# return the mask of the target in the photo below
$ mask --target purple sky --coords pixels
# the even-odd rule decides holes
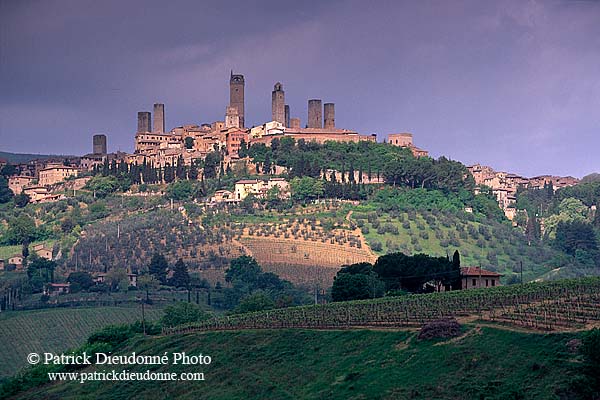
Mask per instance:
[[[223,120],[228,98],[229,69],[246,76],[246,125],[257,125],[270,119],[271,92],[276,81],[281,81],[293,114],[306,123],[307,100],[313,97],[336,103],[336,125],[366,134],[377,133],[380,140],[391,132],[413,132],[416,145],[429,150],[433,156],[445,155],[468,164],[478,162],[529,176],[547,173],[580,177],[600,169],[600,1],[310,1],[182,1],[0,0],[0,151],[82,154],[91,151],[93,133],[107,133],[109,151],[132,151],[137,111],[151,111],[153,102],[165,103],[167,129],[184,124]]]

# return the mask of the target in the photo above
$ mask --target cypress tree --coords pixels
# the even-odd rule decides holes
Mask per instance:
[[[170,281],[171,286],[180,287],[188,288],[190,283],[190,275],[189,277],[187,266],[180,257],[174,266],[174,270],[173,275]]]

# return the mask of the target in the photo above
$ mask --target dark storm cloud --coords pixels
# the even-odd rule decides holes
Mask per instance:
[[[479,162],[528,175],[547,173],[582,175],[600,169],[592,149],[600,146],[600,2],[482,2],[478,1],[384,2],[344,1],[287,2],[282,0],[265,2],[121,1],[0,1],[0,134],[2,150],[79,153],[89,152],[93,132],[107,132],[111,149],[132,150],[137,110],[151,110],[153,102],[165,102],[168,128],[187,123],[209,122],[222,119],[228,99],[227,81],[230,68],[246,75],[246,123],[259,124],[270,118],[270,92],[275,82],[282,81],[293,115],[306,120],[306,99],[319,98],[336,103],[337,125],[367,133],[413,132],[417,144],[437,155],[444,154],[467,163]]]

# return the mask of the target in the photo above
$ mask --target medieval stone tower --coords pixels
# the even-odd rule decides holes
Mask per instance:
[[[319,128],[319,129],[323,127],[322,122],[322,101],[319,99],[309,99],[308,102],[308,128]]]
[[[138,112],[138,123],[137,132],[150,132],[152,131],[152,127],[151,114],[150,112],[142,111],[143,112]]]
[[[278,82],[274,85],[274,89],[272,93],[272,120],[285,124],[285,95],[282,84]]]
[[[332,129],[335,128],[335,107],[334,103],[325,103],[324,106],[324,128],[328,129]]]
[[[163,104],[158,103],[154,104],[153,127],[154,128],[152,132],[155,133],[165,133],[165,127],[164,108],[164,104]]]
[[[93,136],[93,152],[94,154],[105,155],[107,154],[107,139],[106,135],[102,134],[96,134],[94,135]]]
[[[287,128],[291,127],[290,126],[290,106],[286,104],[284,109],[285,119],[284,117],[285,121],[284,126]]]
[[[233,74],[233,71],[231,71],[230,80],[230,102],[229,106],[237,109],[239,121],[239,127],[245,127],[244,100],[244,87],[245,85],[244,76],[240,74]]]

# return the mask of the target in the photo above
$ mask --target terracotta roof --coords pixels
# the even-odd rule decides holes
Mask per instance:
[[[498,277],[502,276],[501,274],[491,271],[486,270],[479,267],[461,267],[461,276],[489,276]]]

